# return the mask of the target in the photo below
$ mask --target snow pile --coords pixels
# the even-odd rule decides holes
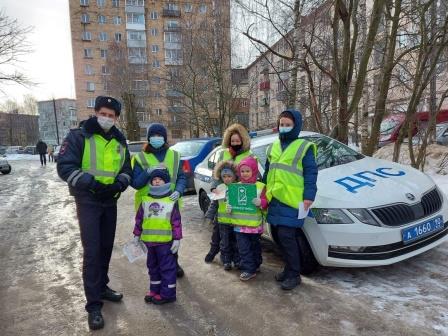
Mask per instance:
[[[448,147],[436,144],[432,144],[427,147],[426,156],[426,160],[424,168],[424,172],[431,177],[439,188],[448,196]],[[379,149],[373,156],[376,158],[392,161],[394,148],[394,144],[390,144]],[[405,165],[410,165],[409,151],[407,145],[403,145],[401,148],[400,155],[398,162]],[[417,151],[415,149],[415,155],[417,155]]]
[[[40,160],[39,155],[23,154],[6,154],[6,160],[10,161],[25,160],[29,160],[38,161]],[[48,161],[48,158],[47,159]]]

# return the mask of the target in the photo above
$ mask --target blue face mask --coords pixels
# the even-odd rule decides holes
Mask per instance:
[[[163,146],[165,142],[164,138],[159,136],[153,136],[148,140],[150,140],[149,142],[152,147],[157,149]]]
[[[294,127],[279,127],[279,133],[286,133],[290,132],[293,128]]]

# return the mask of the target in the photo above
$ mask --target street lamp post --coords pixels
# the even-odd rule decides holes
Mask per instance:
[[[57,141],[57,145],[59,145],[59,136],[58,123],[56,109],[56,105],[54,97],[53,99],[53,107],[55,120],[56,132]]]

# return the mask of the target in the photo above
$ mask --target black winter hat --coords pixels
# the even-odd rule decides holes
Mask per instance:
[[[159,135],[163,136],[165,143],[167,142],[167,131],[164,125],[160,123],[151,123],[148,127],[147,132],[147,136],[148,142],[150,137],[156,135],[156,134]]]
[[[111,109],[115,111],[116,116],[119,116],[121,111],[121,103],[117,100],[115,98],[107,96],[98,96],[95,100],[95,104],[94,109],[95,111],[99,111],[102,107],[106,107]]]
[[[162,179],[165,183],[169,183],[170,181],[170,177],[169,172],[167,169],[163,168],[155,168],[149,175],[150,179],[149,180],[151,184],[152,182],[152,180],[156,177],[158,177]]]

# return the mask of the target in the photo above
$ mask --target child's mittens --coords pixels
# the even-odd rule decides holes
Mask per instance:
[[[178,252],[180,245],[180,240],[173,240],[172,245],[170,249],[172,253],[172,254],[176,254]]]
[[[259,198],[255,198],[252,200],[252,204],[256,206],[256,207],[260,207],[261,205],[261,199]]]
[[[137,244],[140,240],[140,236],[134,235],[133,242],[133,243]]]
[[[232,211],[232,206],[229,204],[227,204],[226,207],[226,213],[230,214]]]

